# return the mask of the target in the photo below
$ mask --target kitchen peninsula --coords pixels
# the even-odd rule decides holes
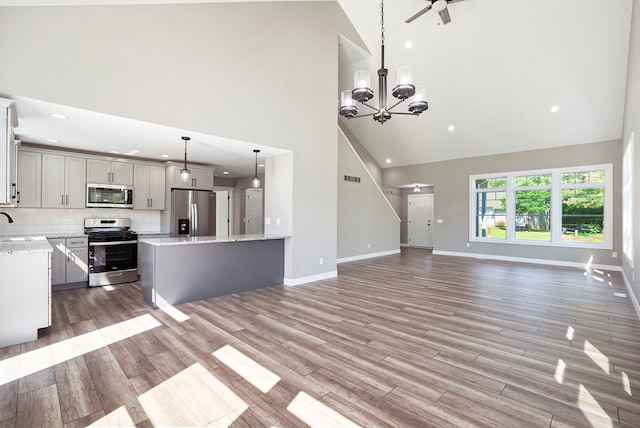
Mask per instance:
[[[148,238],[139,241],[141,286],[144,302],[152,307],[157,308],[282,284],[284,275],[284,241],[286,237],[260,234],[247,235],[209,236],[162,238]]]

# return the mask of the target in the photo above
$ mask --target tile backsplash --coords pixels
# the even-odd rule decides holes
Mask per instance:
[[[61,234],[80,234],[84,232],[84,218],[130,218],[132,223],[131,229],[139,233],[146,232],[161,232],[161,211],[136,210],[111,208],[61,209],[19,208],[0,207],[0,212],[6,212],[13,218],[14,222],[9,224],[5,216],[0,216],[0,236],[11,235],[25,235],[25,236]]]

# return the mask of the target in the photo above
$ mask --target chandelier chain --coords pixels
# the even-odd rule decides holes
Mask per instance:
[[[384,33],[384,4],[383,0],[381,0],[381,7],[380,5],[381,11],[381,44],[384,45],[385,38]]]

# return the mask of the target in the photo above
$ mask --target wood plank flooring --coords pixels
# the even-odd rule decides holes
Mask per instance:
[[[425,250],[403,249],[400,254],[341,264],[338,277],[295,287],[282,286],[179,305],[175,314],[149,308],[142,301],[139,283],[54,292],[52,327],[41,330],[37,341],[0,349],[0,426],[216,426],[249,427],[359,426],[370,427],[479,426],[495,427],[640,426],[640,322],[629,297],[616,297],[614,293],[627,293],[620,273],[437,256]]]

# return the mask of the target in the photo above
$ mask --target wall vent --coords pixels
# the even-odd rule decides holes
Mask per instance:
[[[360,183],[362,178],[354,176],[344,175],[344,181],[351,182]]]

